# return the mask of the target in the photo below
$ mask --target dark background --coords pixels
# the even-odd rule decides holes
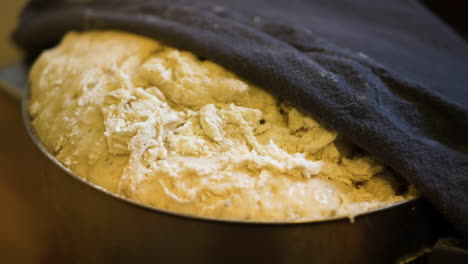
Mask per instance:
[[[468,1],[464,0],[423,0],[422,2],[426,4],[428,8],[440,17],[450,25],[468,41]]]

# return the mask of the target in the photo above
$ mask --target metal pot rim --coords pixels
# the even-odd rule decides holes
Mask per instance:
[[[263,225],[286,225],[309,224],[316,224],[335,221],[348,221],[352,222],[354,218],[375,213],[389,210],[421,199],[420,197],[416,197],[378,208],[374,209],[358,214],[351,216],[339,216],[316,219],[303,219],[288,221],[257,221],[237,219],[228,219],[209,217],[186,213],[182,213],[174,211],[166,210],[150,206],[129,198],[116,194],[79,176],[65,166],[59,161],[47,150],[38,137],[31,123],[31,119],[28,111],[29,107],[30,92],[29,85],[26,86],[22,95],[21,104],[22,119],[27,132],[34,143],[47,158],[58,167],[76,180],[90,188],[101,192],[131,206],[154,212],[171,216],[184,218],[188,220],[204,221],[229,224],[235,224],[254,225],[258,226]]]

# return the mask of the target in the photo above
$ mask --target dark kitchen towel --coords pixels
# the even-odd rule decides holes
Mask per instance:
[[[459,230],[468,236],[468,44],[415,0],[284,0],[205,0],[199,1],[157,0],[33,0],[24,11],[18,28],[14,35],[15,42],[31,55],[56,44],[67,30],[116,29],[142,34],[217,62],[314,116],[324,124],[340,132],[357,145],[366,150],[421,189],[423,193]]]

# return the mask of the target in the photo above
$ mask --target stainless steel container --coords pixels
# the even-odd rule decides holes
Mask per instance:
[[[321,221],[270,223],[216,220],[164,211],[149,207],[111,193],[98,186],[84,180],[66,168],[47,151],[38,139],[31,125],[27,108],[29,95],[27,90],[23,95],[22,108],[25,125],[34,142],[47,158],[44,173],[48,180],[48,190],[52,211],[57,221],[58,234],[66,263],[271,263],[395,263],[399,260],[419,253],[427,247],[431,247],[441,232],[442,218],[422,199],[415,199],[372,211],[356,218],[353,224],[346,218],[337,218]]]

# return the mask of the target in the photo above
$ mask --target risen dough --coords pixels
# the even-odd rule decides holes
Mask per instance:
[[[412,194],[398,195],[394,192],[397,184],[392,175],[368,155],[353,155],[351,146],[342,141],[336,132],[325,129],[312,118],[283,103],[265,91],[249,83],[211,61],[202,61],[192,54],[166,46],[154,40],[126,33],[96,32],[68,33],[59,46],[43,53],[34,65],[30,74],[31,96],[30,112],[34,127],[43,144],[64,164],[80,176],[113,192],[162,209],[218,218],[264,220],[286,220],[317,219],[331,216],[354,215],[408,198]]]

